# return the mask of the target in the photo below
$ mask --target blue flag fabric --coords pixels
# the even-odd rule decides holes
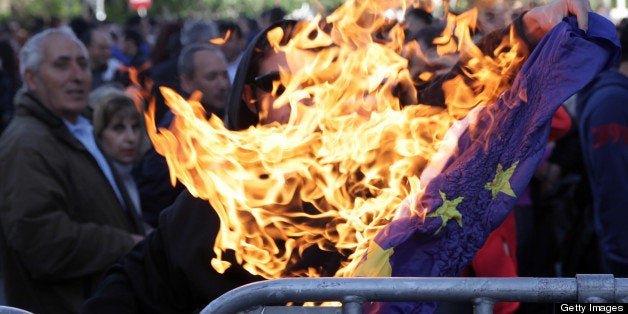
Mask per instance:
[[[424,220],[415,216],[395,219],[375,237],[356,274],[365,274],[360,268],[372,268],[367,273],[386,276],[441,277],[458,276],[463,268],[470,263],[491,232],[501,224],[515,204],[518,196],[524,191],[541,160],[547,142],[552,116],[560,105],[595,77],[597,73],[613,65],[619,56],[619,46],[614,24],[595,13],[590,13],[588,34],[578,29],[575,17],[566,18],[547,34],[532,53],[517,76],[511,89],[502,94],[496,103],[479,109],[467,128],[461,133],[456,146],[441,171],[429,180],[423,195],[419,196],[419,203],[430,211]],[[436,309],[437,303],[392,302],[365,305],[365,310],[383,313],[431,313]]]

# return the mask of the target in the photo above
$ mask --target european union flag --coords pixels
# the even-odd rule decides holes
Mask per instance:
[[[429,211],[424,220],[416,216],[406,216],[394,220],[377,235],[356,271],[354,276],[382,276],[447,277],[458,276],[463,268],[470,263],[491,232],[502,223],[529,182],[542,157],[547,142],[552,116],[560,105],[595,77],[599,72],[612,66],[618,57],[620,47],[614,25],[609,20],[590,12],[588,34],[578,29],[575,17],[567,18],[548,33],[534,50],[515,79],[511,88],[500,96],[496,103],[475,110],[451,129],[460,130],[455,147],[445,157],[442,164],[434,163],[428,166],[422,178],[422,184],[427,183],[424,193],[418,197],[418,204]],[[431,313],[438,304],[433,303],[392,303],[370,304],[365,307],[376,309],[382,313]]]

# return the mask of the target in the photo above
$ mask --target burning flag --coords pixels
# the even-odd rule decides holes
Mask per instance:
[[[614,26],[601,16],[589,14],[589,33],[585,34],[577,28],[576,19],[572,17],[555,27],[536,48],[517,77],[511,89],[506,92],[492,105],[477,108],[450,130],[450,135],[457,138],[457,145],[429,165],[423,174],[422,181],[427,187],[417,200],[408,202],[430,210],[425,219],[404,215],[388,224],[371,243],[368,251],[354,275],[383,276],[456,276],[469,264],[492,230],[501,224],[530,180],[542,157],[548,137],[551,117],[562,103],[590,81],[598,72],[611,66],[617,58],[619,45]],[[383,312],[421,312],[435,305],[431,304],[381,303]]]
[[[199,102],[185,100],[170,90],[162,90],[176,117],[169,129],[156,130],[149,111],[147,128],[157,151],[167,158],[173,181],[180,180],[194,196],[208,201],[220,218],[220,229],[214,245],[213,268],[221,273],[231,266],[222,255],[228,250],[234,252],[236,262],[250,272],[268,278],[291,276],[321,276],[321,268],[295,269],[305,250],[312,247],[340,254],[344,258],[334,276],[457,276],[489,235],[503,220],[535,170],[546,141],[550,118],[559,105],[616,57],[617,50],[613,27],[592,14],[588,37],[577,30],[573,24],[561,23],[535,50],[510,89],[510,74],[518,72],[523,57],[513,33],[491,52],[496,58],[485,57],[469,36],[468,15],[452,17],[440,39],[439,55],[455,50],[468,65],[443,80],[444,93],[442,106],[429,106],[416,99],[416,78],[431,76],[409,70],[409,60],[429,58],[403,41],[403,28],[382,18],[382,13],[399,5],[392,2],[349,1],[324,20],[298,22],[287,44],[282,29],[273,29],[267,37],[273,51],[286,55],[287,65],[280,69],[270,87],[277,97],[274,103],[260,103],[261,108],[290,106],[288,123],[259,124],[240,131],[227,130],[215,115],[207,120]],[[389,305],[404,310],[411,305]],[[575,44],[587,48],[567,49]],[[375,36],[385,29],[383,37]]]

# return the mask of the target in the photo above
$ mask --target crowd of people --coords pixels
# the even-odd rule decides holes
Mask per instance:
[[[163,22],[132,16],[123,26],[75,18],[62,25],[40,26],[26,36],[7,24],[0,40],[2,63],[0,70],[0,257],[6,304],[36,313],[176,313],[198,311],[225,291],[264,278],[250,273],[235,260],[225,274],[209,266],[221,221],[209,202],[194,197],[179,180],[173,184],[167,161],[149,141],[143,112],[154,103],[156,125],[168,129],[176,115],[167,106],[161,87],[169,87],[185,98],[199,101],[208,116],[218,116],[229,130],[242,130],[259,124],[288,123],[289,106],[277,108],[272,105],[285,90],[277,71],[288,68],[286,58],[272,49],[267,34],[278,28],[282,30],[281,42],[287,42],[299,21],[287,19],[287,13],[277,6],[262,13],[258,19],[224,20],[181,19]],[[628,107],[620,101],[628,91],[628,53],[624,51],[616,63],[611,55],[606,69],[553,113],[544,155],[524,193],[518,197],[507,218],[494,230],[486,230],[486,240],[471,262],[458,266],[456,276],[507,277],[525,276],[544,277],[572,276],[578,273],[610,273],[624,278],[628,272],[628,235],[622,225],[628,215]],[[586,0],[560,0],[544,6],[515,11],[507,1],[477,0],[478,24],[473,37],[483,52],[495,47],[513,30],[525,45],[518,49],[526,59],[546,34],[567,15],[576,15],[579,28],[601,27]],[[436,40],[445,28],[446,19],[420,8],[408,8],[402,22],[407,42],[416,41],[427,57],[417,67],[437,74],[429,79],[416,78],[417,95],[406,96],[407,105],[424,102],[436,106],[446,106],[440,88],[450,72],[461,72],[465,61],[454,55],[436,57]],[[335,252],[315,251],[312,258],[292,267],[315,268],[332,277],[344,257]],[[496,313],[551,313],[551,306],[497,303]],[[444,304],[435,311],[454,314],[472,310],[467,304]],[[621,46],[628,46],[628,22],[616,24]],[[503,76],[509,87],[518,68]],[[612,50],[612,42],[603,48]]]

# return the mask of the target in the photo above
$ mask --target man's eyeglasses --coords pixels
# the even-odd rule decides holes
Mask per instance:
[[[264,75],[258,76],[253,79],[253,84],[260,89],[268,93],[272,93],[273,89],[273,83],[276,81],[280,81],[280,72],[274,71]],[[280,82],[277,88],[276,95],[277,96],[281,95],[285,90],[285,88]]]

